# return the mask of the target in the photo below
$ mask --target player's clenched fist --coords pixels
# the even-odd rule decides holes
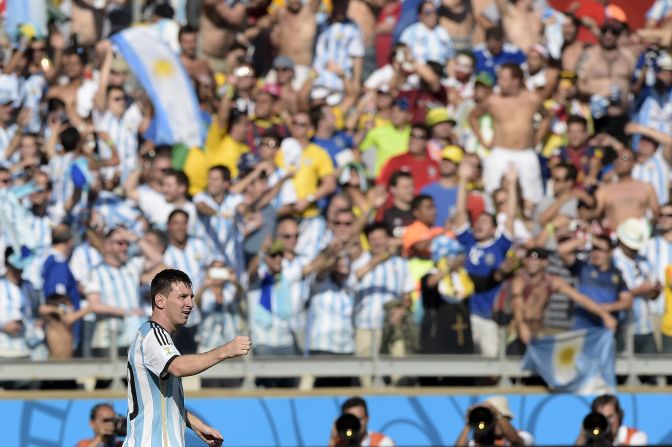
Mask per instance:
[[[248,354],[251,348],[251,342],[249,337],[245,336],[238,336],[224,346],[227,350],[228,357],[231,358],[240,356]]]

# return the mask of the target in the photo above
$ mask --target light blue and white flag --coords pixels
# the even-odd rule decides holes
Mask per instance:
[[[616,391],[614,333],[607,329],[584,329],[536,339],[529,344],[523,360],[522,369],[531,370],[539,374],[554,391],[582,394],[589,394],[612,393]]]
[[[31,230],[29,211],[20,203],[21,199],[38,190],[34,182],[29,183],[11,188],[0,189],[0,227],[3,231],[9,246],[13,247],[13,253],[8,261],[15,267],[19,269],[24,269],[32,262],[35,252],[35,237]]]
[[[201,120],[199,107],[194,87],[179,58],[167,45],[160,40],[151,28],[139,26],[127,29],[114,35],[110,39],[117,48],[147,93],[154,107],[155,131],[154,143],[170,145],[182,143],[190,147],[202,146]]]
[[[21,33],[29,38],[33,37],[40,38],[44,38],[46,34],[47,24],[47,0],[6,0],[5,23],[5,29],[9,37],[18,41]]]

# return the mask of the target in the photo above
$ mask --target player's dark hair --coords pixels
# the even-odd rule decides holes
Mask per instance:
[[[366,403],[364,399],[358,396],[350,398],[343,402],[341,406],[341,410],[343,413],[347,410],[351,408],[362,407],[366,416],[368,416],[368,408]]]
[[[157,274],[152,280],[150,290],[152,305],[152,309],[154,309],[156,305],[156,295],[159,294],[166,296],[170,293],[173,285],[182,283],[190,288],[192,287],[192,283],[188,275],[180,270],[170,269],[165,269]]]

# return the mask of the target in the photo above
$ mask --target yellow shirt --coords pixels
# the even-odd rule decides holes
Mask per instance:
[[[192,197],[205,190],[207,186],[208,168],[204,151],[199,148],[190,149],[182,169],[189,179],[189,193]]]
[[[664,313],[662,318],[661,327],[661,333],[667,336],[672,337],[672,265],[668,265],[666,269],[664,293],[664,297],[665,301],[664,306]]]
[[[241,155],[249,151],[249,147],[246,144],[238,142],[228,135],[225,130],[220,128],[216,120],[211,124],[205,144],[205,163],[208,170],[213,167],[219,165],[226,166],[230,171],[232,179],[238,176],[237,165],[239,159]],[[207,170],[206,172],[206,182],[207,180]]]
[[[313,195],[317,192],[321,180],[326,177],[334,174],[334,167],[331,159],[326,151],[313,143],[309,143],[303,150],[299,159],[293,167],[297,171],[293,178],[293,182],[298,199],[306,199],[308,196]],[[286,171],[291,168],[284,159],[283,152],[279,151],[276,160],[277,165]],[[302,213],[304,217],[314,217],[320,213],[314,203]]]

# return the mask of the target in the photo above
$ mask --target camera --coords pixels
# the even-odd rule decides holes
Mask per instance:
[[[125,437],[127,434],[127,418],[117,413],[114,417],[114,436],[121,437]]]
[[[495,437],[495,415],[492,410],[484,406],[476,406],[468,413],[468,424],[472,429],[474,442],[478,445],[494,445]]]
[[[609,424],[605,416],[600,413],[594,412],[590,412],[584,419],[582,425],[586,441],[586,445],[599,445],[603,446],[608,445],[612,445],[612,435],[610,432]]]
[[[351,446],[357,446],[361,444],[361,424],[358,418],[351,414],[342,414],[336,421],[335,425],[337,434],[341,442],[340,445]]]

